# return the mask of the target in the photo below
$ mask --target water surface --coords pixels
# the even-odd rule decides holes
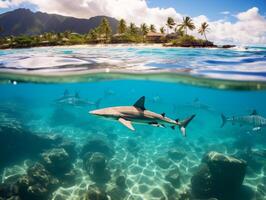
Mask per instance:
[[[191,190],[191,180],[204,155],[212,150],[247,161],[247,169],[244,184],[251,192],[247,199],[263,199],[265,192],[266,156],[265,158],[266,127],[261,127],[260,131],[253,131],[253,126],[240,125],[228,123],[222,128],[221,112],[227,117],[250,115],[255,109],[261,117],[266,117],[265,68],[265,48],[257,48],[225,50],[217,49],[150,48],[118,47],[70,48],[58,47],[48,48],[41,48],[8,50],[0,51],[1,80],[0,91],[0,139],[6,142],[0,149],[2,183],[11,184],[19,177],[30,176],[33,164],[42,163],[53,177],[59,179],[59,184],[50,188],[51,180],[47,181],[48,186],[43,185],[42,179],[35,180],[33,188],[49,188],[39,199],[85,199],[89,188],[93,188],[95,184],[106,192],[111,199],[182,199]],[[146,108],[174,119],[183,119],[193,114],[197,115],[187,128],[187,137],[183,137],[178,129],[173,130],[169,127],[163,128],[134,124],[136,131],[131,131],[117,121],[112,121],[89,115],[89,111],[110,106],[131,105],[141,96],[146,96]],[[99,151],[106,156],[106,171],[100,177],[107,178],[100,181],[94,177],[91,167],[92,154]],[[82,100],[89,102],[89,105],[77,105],[60,103],[58,99],[62,98],[66,89],[72,97],[77,93]],[[46,154],[59,156],[62,160],[53,161],[54,169],[44,159]],[[126,186],[122,189],[118,187],[116,181],[119,176],[124,176]],[[174,171],[179,183],[172,183],[167,177]],[[178,159],[174,159],[168,154],[173,151],[178,152]],[[66,176],[61,174],[64,169],[72,176]],[[32,135],[47,139],[35,139]],[[27,191],[23,199],[29,199]],[[35,189],[32,195],[40,194]],[[63,152],[67,152],[68,158]]]

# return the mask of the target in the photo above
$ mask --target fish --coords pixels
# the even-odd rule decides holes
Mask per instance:
[[[137,100],[132,106],[123,106],[109,107],[95,110],[89,111],[89,115],[90,114],[102,117],[109,119],[118,121],[119,122],[131,130],[134,131],[135,129],[132,124],[133,123],[148,125],[158,127],[164,127],[169,126],[174,130],[176,126],[178,126],[181,132],[184,137],[186,136],[186,128],[187,126],[195,116],[194,114],[187,118],[183,120],[174,120],[165,116],[165,113],[160,114],[146,109],[145,106],[145,96],[143,96]]]
[[[95,102],[89,101],[85,99],[81,98],[78,92],[75,93],[75,95],[70,95],[68,91],[69,90],[65,90],[64,95],[58,99],[55,100],[56,104],[65,105],[75,106],[78,107],[90,106],[94,106],[99,109],[102,98],[100,98],[96,101]]]
[[[252,131],[257,131],[261,130],[262,127],[266,126],[266,118],[263,118],[265,117],[259,115],[255,109],[250,115],[238,116],[227,117],[223,114],[221,114],[222,122],[221,127],[225,127],[224,126],[227,122],[231,122],[233,124],[231,125],[238,124],[241,126],[248,125],[253,127]]]

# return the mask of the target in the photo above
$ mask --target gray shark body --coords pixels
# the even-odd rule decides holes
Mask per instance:
[[[235,124],[239,124],[241,126],[249,126],[253,127],[253,131],[262,129],[261,128],[266,126],[266,118],[263,117],[257,114],[258,113],[254,110],[250,115],[241,116],[225,117],[223,114],[221,115],[222,119],[222,123],[221,127],[222,127],[227,123],[225,122],[230,122],[234,125]]]
[[[55,100],[56,104],[65,105],[80,107],[91,106],[96,106],[94,107],[98,108],[101,101],[101,99],[99,99],[95,102],[92,102],[87,100],[80,97],[78,93],[77,93],[74,95],[70,95],[67,90],[64,93],[64,95],[58,99]]]
[[[91,111],[88,113],[95,115],[107,118],[118,121],[127,127],[132,130],[135,130],[132,124],[133,123],[148,125],[159,127],[163,127],[170,126],[173,130],[178,125],[181,131],[185,137],[186,133],[185,129],[188,124],[195,116],[196,115],[193,115],[186,119],[182,121],[170,119],[171,118],[166,117],[164,113],[163,114],[159,114],[146,109],[145,108],[144,104],[145,100],[145,97],[141,97],[133,106],[124,106],[110,107]]]

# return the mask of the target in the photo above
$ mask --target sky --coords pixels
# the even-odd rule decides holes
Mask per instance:
[[[201,23],[206,21],[210,25],[210,29],[207,35],[208,39],[218,43],[253,44],[266,44],[266,0],[179,0],[0,0],[0,13],[20,8],[28,8],[34,11],[40,11],[49,13],[53,13],[81,18],[88,18],[99,15],[105,15],[119,19],[124,18],[128,23],[133,22],[138,25],[144,22],[148,24],[155,24],[158,29],[165,24],[167,17],[173,17],[177,23],[181,22],[184,16],[191,16],[197,28]],[[195,31],[188,33],[198,37],[202,37]]]

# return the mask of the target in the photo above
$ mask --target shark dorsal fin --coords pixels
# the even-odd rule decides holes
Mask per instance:
[[[142,110],[145,110],[145,104],[144,106],[145,102],[145,96],[143,96],[137,100],[134,104],[133,106]]]
[[[258,115],[257,111],[254,109],[250,115]]]
[[[67,89],[64,91],[64,95],[65,97],[69,95],[69,91]]]
[[[165,113],[161,113],[161,114],[164,118],[166,114]]]

